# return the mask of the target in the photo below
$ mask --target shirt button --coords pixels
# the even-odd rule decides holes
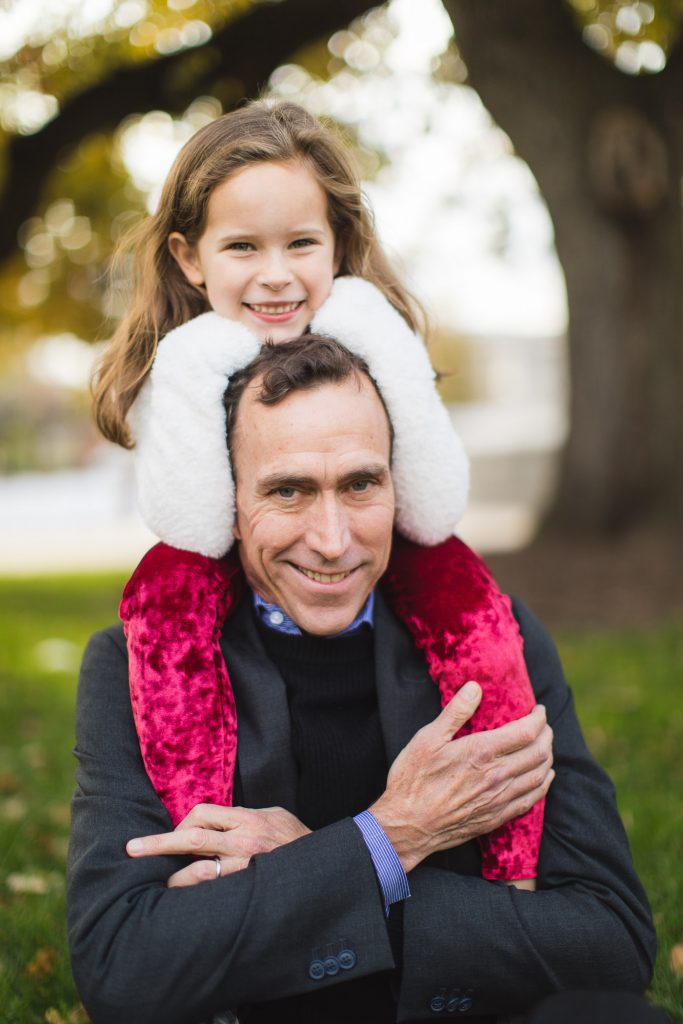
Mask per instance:
[[[271,624],[275,626],[280,625],[284,622],[284,616],[282,612],[278,610],[274,610],[269,615],[269,620]]]

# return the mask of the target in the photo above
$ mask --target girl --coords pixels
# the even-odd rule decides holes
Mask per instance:
[[[425,350],[415,335],[420,310],[392,271],[379,246],[347,151],[325,127],[296,105],[256,102],[209,124],[185,145],[168,176],[156,214],[141,229],[136,296],[102,363],[95,390],[96,419],[105,436],[129,448],[136,440],[141,505],[147,522],[164,541],[146,554],[125,590],[121,610],[128,640],[132,705],[146,769],[175,826],[197,802],[230,804],[236,753],[236,715],[227,673],[218,643],[225,618],[240,598],[241,574],[231,546],[233,493],[220,401],[230,373],[249,362],[262,340],[284,341],[311,329],[332,336],[365,358],[385,400],[396,435],[391,471],[396,490],[398,534],[383,585],[385,595],[422,650],[444,705],[470,677],[482,683],[483,701],[466,730],[491,728],[528,713],[534,701],[509,600],[501,594],[481,560],[453,535],[466,498],[467,466],[443,405],[438,400]],[[481,841],[484,877],[515,883],[534,878],[543,817],[542,804]]]

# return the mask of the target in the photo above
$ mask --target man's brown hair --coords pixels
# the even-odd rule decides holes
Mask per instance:
[[[267,405],[277,404],[292,392],[312,389],[324,384],[341,384],[351,377],[356,377],[360,388],[361,376],[367,376],[375,389],[387,416],[391,448],[393,445],[393,427],[381,393],[370,373],[366,362],[359,356],[351,352],[334,339],[320,335],[306,333],[295,339],[281,344],[266,343],[256,358],[246,367],[233,375],[224,396],[224,404],[226,411],[226,435],[232,463],[234,434],[239,404],[246,388],[260,376],[261,380],[258,400]]]

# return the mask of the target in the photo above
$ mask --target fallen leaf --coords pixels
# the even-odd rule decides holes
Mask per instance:
[[[25,967],[25,974],[29,977],[44,977],[53,973],[58,956],[57,951],[49,947],[46,947],[38,949],[33,957]]]
[[[683,944],[678,944],[673,946],[670,953],[670,963],[672,971],[679,977],[683,977]]]
[[[47,893],[49,888],[49,882],[45,877],[37,874],[30,874],[12,873],[7,876],[6,881],[7,888],[13,893],[22,894],[30,894],[43,895]]]
[[[68,827],[70,824],[70,807],[69,803],[51,803],[48,808],[48,814],[50,821],[57,825]]]
[[[16,821],[25,817],[28,812],[28,805],[20,796],[10,796],[0,801],[0,817],[7,820]]]
[[[40,842],[41,848],[45,850],[50,856],[65,863],[67,858],[69,842],[68,837],[47,835],[40,837]]]
[[[79,1004],[69,1011],[68,1018],[69,1024],[90,1024],[90,1020],[82,1004]]]
[[[45,750],[41,743],[35,742],[30,742],[23,745],[20,749],[21,754],[31,769],[41,769],[47,766],[47,755]]]
[[[10,771],[0,771],[0,792],[5,794],[17,792],[21,787],[21,782],[17,775]]]
[[[56,1008],[49,1008],[45,1014],[45,1018],[46,1024],[90,1024],[90,1020],[82,1004],[79,1003],[69,1011],[66,1018]]]
[[[49,1024],[68,1024],[68,1023],[59,1011],[54,1008],[49,1008],[45,1013],[45,1021]]]

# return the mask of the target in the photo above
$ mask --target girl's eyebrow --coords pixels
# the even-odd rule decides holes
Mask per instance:
[[[237,241],[248,240],[257,237],[259,233],[250,229],[241,230],[237,229],[222,234],[218,240],[219,244],[232,241]],[[289,236],[296,237],[306,236],[325,237],[325,230],[320,228],[310,227],[305,226],[293,228],[285,233]]]

